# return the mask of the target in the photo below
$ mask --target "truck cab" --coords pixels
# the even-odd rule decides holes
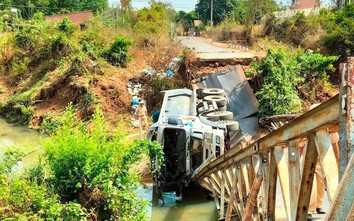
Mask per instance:
[[[162,199],[162,192],[170,186],[174,186],[177,191],[177,198],[181,193],[182,186],[188,185],[195,170],[206,162],[214,159],[225,152],[225,139],[227,132],[226,126],[218,122],[213,122],[207,119],[197,107],[201,107],[199,97],[197,90],[179,89],[165,91],[164,99],[160,111],[160,115],[158,121],[149,128],[148,134],[148,138],[156,141],[162,145],[164,154],[164,164],[158,171],[154,178]]]

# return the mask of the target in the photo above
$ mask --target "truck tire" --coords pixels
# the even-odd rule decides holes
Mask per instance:
[[[209,102],[215,101],[218,106],[225,106],[227,103],[227,99],[225,97],[221,96],[211,95],[212,96],[208,96],[204,97],[205,102],[206,101],[211,101]]]
[[[239,123],[237,121],[229,120],[219,120],[221,121],[217,121],[217,122],[226,126],[227,130],[231,131],[235,131],[239,130]]]
[[[227,110],[227,106],[226,105],[224,106],[218,106],[219,111],[226,111]]]
[[[204,89],[202,92],[202,94],[203,98],[207,96],[214,96],[212,95],[221,96],[225,96],[225,93],[223,89],[215,88],[207,88],[209,89]]]
[[[229,111],[214,111],[216,112],[211,112],[206,115],[207,118],[215,119],[224,120],[233,120],[233,113]]]

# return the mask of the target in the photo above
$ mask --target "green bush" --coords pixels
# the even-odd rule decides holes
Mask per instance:
[[[60,203],[58,196],[54,194],[52,190],[46,186],[33,181],[31,181],[22,176],[10,178],[8,177],[2,177],[0,184],[0,219],[3,220],[53,220],[85,220],[88,215],[85,208],[78,204],[71,202],[64,204]]]
[[[328,53],[332,54],[341,55],[343,59],[348,56],[354,56],[354,21],[353,23],[354,17],[354,3],[345,6],[343,10],[337,10],[332,13],[328,16],[329,18],[326,25],[327,31],[327,35],[325,35],[323,39],[324,43],[324,46],[328,49]]]
[[[57,27],[59,31],[69,34],[72,34],[75,30],[74,26],[71,21],[67,18],[64,18],[62,21],[58,22],[58,23]]]
[[[132,40],[123,38],[121,37],[117,37],[111,45],[109,49],[103,52],[103,57],[114,66],[118,66],[125,67],[127,63],[128,62],[129,62],[131,58],[129,54],[128,53],[128,47],[132,44]]]
[[[155,89],[160,91],[169,90],[175,89],[179,87],[177,83],[170,77],[155,77],[153,80],[153,85]]]
[[[285,52],[279,49],[278,51],[269,50],[267,56],[256,63],[252,63],[252,68],[258,72],[264,81],[263,85],[256,94],[260,104],[258,112],[261,118],[268,116],[282,114],[295,114],[301,111],[302,102],[301,98],[308,102],[315,102],[313,97],[316,92],[317,85],[327,81],[327,72],[334,70],[332,64],[337,58],[335,57],[327,57],[309,50],[308,51],[298,50],[295,55],[290,52]]]
[[[295,85],[301,80],[297,76],[297,64],[293,61],[289,60],[288,54],[280,50],[277,51],[269,50],[267,57],[262,59],[257,63],[253,63],[253,68],[261,73],[262,78],[264,79],[264,83],[261,88],[256,94],[260,104],[258,112],[260,117],[262,118],[273,115],[282,114],[298,113],[301,109],[301,100],[297,94]]]
[[[130,171],[130,167],[140,159],[142,153],[147,153],[152,156],[157,154],[162,156],[162,151],[160,146],[156,143],[148,141],[143,141],[135,142],[128,147],[123,140],[124,136],[123,132],[117,132],[113,134],[108,134],[108,128],[98,109],[93,118],[88,124],[78,121],[74,116],[71,106],[64,115],[59,127],[53,135],[45,142],[46,154],[52,175],[51,182],[54,188],[64,201],[76,201],[83,205],[89,210],[96,211],[97,215],[102,219],[138,220],[142,220],[146,219],[144,211],[144,204],[138,200],[134,191],[138,185],[138,177]]]
[[[6,153],[0,154],[0,176],[11,172],[11,168],[22,158],[24,154],[20,151],[16,149],[13,149],[9,150],[4,152]]]
[[[40,125],[39,131],[46,134],[53,134],[60,125],[60,119],[56,117],[53,116],[53,113],[49,112],[43,118],[43,120],[41,124]]]
[[[4,105],[0,106],[0,114],[5,117],[8,121],[12,123],[16,123],[20,125],[28,125],[29,122],[32,116],[34,111],[32,107],[30,105],[32,101],[32,96],[36,89],[37,88],[30,88],[32,89],[26,91],[22,93],[21,92],[17,93],[11,97],[9,101]]]

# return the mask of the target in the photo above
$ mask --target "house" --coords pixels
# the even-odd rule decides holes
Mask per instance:
[[[62,14],[57,15],[47,16],[45,18],[47,21],[56,22],[63,20],[65,18],[69,19],[74,24],[80,25],[82,29],[85,26],[84,23],[86,21],[93,17],[93,13],[90,11],[85,11],[83,12],[78,12]]]
[[[319,2],[321,1],[317,0],[293,0],[292,2],[292,6],[291,4],[290,9],[312,9],[318,7],[319,7]]]

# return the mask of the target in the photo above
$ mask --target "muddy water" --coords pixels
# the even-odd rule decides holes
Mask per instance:
[[[155,195],[154,197],[151,221],[213,221],[218,220],[217,212],[215,202],[211,200],[206,198],[206,194],[197,186],[192,186],[185,189],[182,203],[175,203],[174,199],[175,195],[174,193],[165,194],[165,206],[159,206],[157,202]]]
[[[4,120],[0,118],[0,154],[7,149],[15,147],[20,149],[26,156],[23,158],[23,162],[26,166],[32,163],[37,162],[39,155],[43,153],[43,151],[40,145],[40,137],[37,132],[32,131],[25,127],[19,127],[10,125]]]
[[[197,186],[192,186],[184,190],[184,198],[182,203],[175,203],[175,193],[170,193],[166,194],[165,199],[166,205],[162,206],[158,206],[157,197],[154,196],[151,218],[151,221],[213,221],[218,220],[216,208],[214,201],[206,199],[205,193]],[[39,134],[24,127],[11,126],[4,121],[6,120],[0,119],[0,155],[5,150],[14,146],[21,149],[26,155],[23,160],[23,165],[27,166],[37,162],[39,157],[44,152],[40,145],[41,138]],[[152,200],[148,197],[146,197],[147,200]],[[148,194],[152,194],[152,190]]]

